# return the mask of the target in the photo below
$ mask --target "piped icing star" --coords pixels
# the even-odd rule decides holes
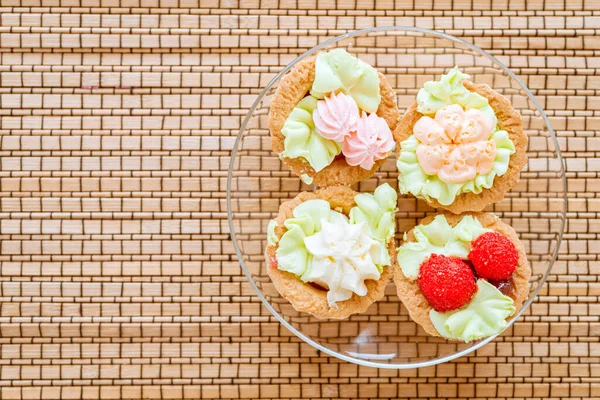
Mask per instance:
[[[333,93],[324,99],[317,102],[317,108],[313,113],[313,120],[318,133],[326,139],[332,140],[340,143],[356,129],[356,123],[359,118],[359,110],[353,98],[341,92],[337,94]]]
[[[361,118],[357,121],[356,130],[347,137],[342,146],[342,152],[346,158],[346,162],[351,166],[359,165],[364,169],[372,169],[376,161],[387,158],[390,151],[394,148],[395,144],[390,130],[385,120],[375,114],[368,115],[363,111]]]

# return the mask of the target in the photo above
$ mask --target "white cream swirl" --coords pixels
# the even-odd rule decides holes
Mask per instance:
[[[327,297],[330,307],[335,306],[336,302],[350,299],[353,293],[364,297],[367,293],[367,288],[364,281],[368,279],[380,280],[380,274],[375,264],[379,261],[381,253],[381,243],[372,239],[369,234],[369,226],[364,222],[352,224],[341,214],[336,218],[331,218],[330,221],[322,220],[322,230],[304,239],[305,246],[312,259],[311,265],[302,277],[303,280],[316,283],[328,290]]]

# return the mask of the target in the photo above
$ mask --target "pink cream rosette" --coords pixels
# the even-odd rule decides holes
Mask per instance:
[[[360,165],[364,169],[370,170],[374,165],[376,161],[386,158],[395,145],[391,132],[385,120],[374,113],[368,115],[363,111],[359,118],[359,110],[353,98],[342,93],[334,94],[334,93],[317,102],[317,108],[312,115],[316,130],[324,138],[342,143],[342,152],[348,164],[352,166]]]
[[[392,134],[385,120],[373,113],[368,115],[363,111],[361,118],[357,121],[356,130],[347,137],[342,146],[342,152],[346,158],[346,162],[350,165],[354,166],[359,165],[364,169],[370,170],[374,166],[375,161],[383,159],[388,157],[389,153],[394,147],[395,143],[393,139]]]
[[[448,183],[462,183],[475,178],[478,174],[484,175],[490,172],[493,167],[496,151],[495,141],[489,139],[494,128],[492,119],[477,109],[471,109],[465,112],[460,105],[453,104],[442,108],[435,114],[435,119],[425,116],[419,119],[413,128],[413,132],[420,143],[417,147],[416,152],[419,164],[425,173],[429,175],[437,175],[441,181]]]
[[[356,123],[359,117],[359,110],[353,98],[342,93],[332,94],[317,102],[317,107],[313,113],[313,119],[317,132],[324,138],[340,143],[355,130]]]

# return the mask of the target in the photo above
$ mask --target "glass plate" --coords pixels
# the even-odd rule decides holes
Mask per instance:
[[[243,122],[233,149],[227,184],[228,216],[233,243],[242,268],[251,285],[268,310],[288,329],[301,339],[325,353],[353,363],[382,368],[411,368],[435,365],[470,353],[491,341],[492,337],[466,344],[429,336],[410,318],[398,298],[393,283],[388,284],[384,298],[370,307],[366,312],[341,321],[319,320],[307,314],[297,312],[274,288],[267,274],[264,256],[268,221],[277,215],[279,205],[302,191],[313,190],[288,170],[271,150],[267,119],[271,100],[283,75],[300,61],[323,50],[341,47],[383,72],[397,93],[401,113],[415,100],[418,91],[426,81],[438,78],[457,64],[477,84],[485,83],[508,98],[523,117],[523,126],[529,137],[528,164],[522,172],[520,181],[506,196],[504,200],[485,209],[513,226],[525,246],[533,271],[529,296],[519,314],[512,318],[503,336],[508,338],[512,333],[511,325],[523,314],[528,315],[530,305],[546,280],[558,253],[565,222],[566,200],[566,183],[563,164],[555,134],[541,106],[524,83],[497,59],[479,48],[460,39],[435,31],[410,27],[381,27],[352,32],[326,41],[295,59],[272,80],[259,95]],[[400,195],[398,204],[396,240],[434,210],[410,195]],[[384,181],[397,188],[396,158],[393,154],[374,177],[353,186],[356,191],[371,191]]]

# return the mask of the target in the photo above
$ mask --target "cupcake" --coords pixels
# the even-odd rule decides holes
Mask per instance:
[[[357,193],[345,186],[337,186],[321,189],[314,192],[303,192],[293,199],[282,204],[277,217],[269,222],[266,252],[267,271],[277,291],[292,304],[297,311],[308,313],[320,319],[343,319],[353,314],[364,312],[372,303],[382,298],[386,286],[391,280],[396,259],[394,239],[397,194],[387,183],[377,188],[373,194]]]
[[[399,189],[404,195],[409,193],[424,200],[432,207],[445,209],[457,214],[467,211],[480,211],[490,204],[502,200],[506,191],[510,190],[518,180],[520,172],[527,162],[526,152],[528,139],[522,128],[521,116],[512,106],[510,101],[484,84],[475,84],[469,81],[469,76],[461,72],[456,67],[438,81],[427,81],[417,95],[417,100],[407,110],[394,133],[394,138],[399,144],[397,164],[399,172]]]
[[[398,250],[397,259],[399,266],[393,274],[398,295],[414,321],[422,326],[428,334],[458,341],[468,342],[499,334],[507,327],[507,320],[518,312],[528,295],[531,272],[523,246],[513,229],[493,215],[485,213],[473,213],[458,215],[447,213],[426,218],[404,236],[404,241]]]
[[[371,177],[386,160],[395,146],[392,133],[396,128],[400,118],[396,103],[395,93],[383,75],[367,64],[342,49],[335,49],[300,62],[282,79],[273,98],[269,114],[268,124],[272,139],[272,149],[289,168],[306,183],[322,187],[337,185],[349,185]]]

